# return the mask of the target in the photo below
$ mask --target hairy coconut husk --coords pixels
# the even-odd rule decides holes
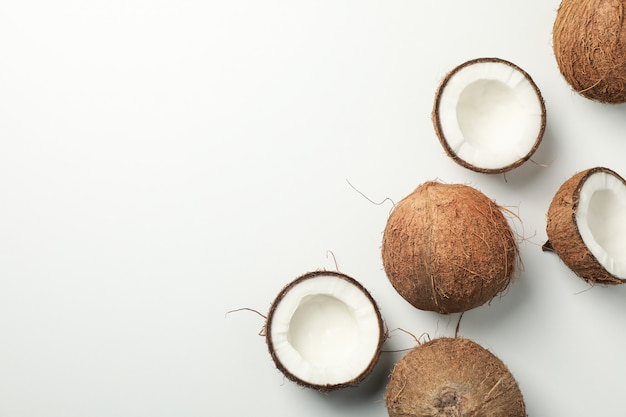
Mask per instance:
[[[557,12],[553,28],[553,49],[558,66],[562,75],[575,91],[590,99],[606,103],[626,103],[626,25],[625,18],[626,0],[563,0]]]
[[[355,279],[343,273],[323,270],[309,272],[297,278],[282,288],[272,303],[266,321],[265,334],[266,342],[271,357],[278,370],[288,379],[303,387],[312,389],[321,392],[327,392],[334,391],[348,387],[355,386],[362,382],[365,378],[371,374],[380,357],[384,341],[386,340],[387,334],[383,319],[378,306],[376,302],[368,290],[359,282]],[[276,308],[280,302],[293,287],[305,280],[314,279],[320,275],[329,276],[334,276],[347,281],[362,292],[371,303],[376,314],[380,331],[376,350],[368,366],[357,376],[351,380],[340,383],[326,384],[312,384],[302,379],[290,372],[277,355],[273,347],[272,333],[270,330]]]
[[[390,417],[460,417],[464,416],[497,417],[526,417],[524,400],[518,384],[505,364],[493,354],[473,341],[462,338],[439,338],[425,343],[415,348],[398,361],[392,372],[385,396],[386,405]]]
[[[382,257],[385,271],[391,283],[401,296],[418,309],[447,313],[461,312],[483,305],[506,288],[512,278],[518,257],[518,247],[512,230],[500,207],[481,192],[467,185],[455,184],[445,184],[431,181],[423,184],[396,205],[388,220],[383,236]]]
[[[513,170],[528,161],[536,151],[541,143],[546,126],[546,110],[544,100],[540,90],[530,75],[520,67],[509,61],[500,58],[490,57],[471,59],[459,65],[445,75],[438,87],[436,91],[434,104],[431,115],[432,120],[435,132],[447,156],[459,165],[476,172],[487,174],[501,174]],[[540,102],[541,110],[541,123],[536,140],[530,150],[516,161],[505,166],[493,169],[475,166],[466,161],[458,156],[456,152],[450,145],[446,139],[444,134],[439,112],[441,98],[443,92],[451,78],[466,67],[473,65],[487,62],[500,63],[509,66],[523,75],[532,86]]]
[[[581,188],[590,176],[598,172],[605,172],[618,178],[626,187],[626,182],[616,173],[608,168],[596,167],[579,172],[563,183],[551,201],[547,215],[547,224],[546,229],[548,240],[543,246],[544,251],[554,251],[565,264],[577,275],[589,283],[602,284],[622,284],[626,281],[613,275],[605,269],[587,247],[584,242],[579,230],[576,218]]]

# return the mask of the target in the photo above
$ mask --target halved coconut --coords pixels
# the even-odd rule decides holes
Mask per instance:
[[[437,89],[432,118],[436,133],[447,155],[460,165],[475,171],[485,173],[500,173],[508,171],[527,161],[537,149],[542,139],[546,124],[546,109],[539,89],[528,73],[512,63],[498,58],[480,58],[465,62],[447,74]]]
[[[283,288],[271,305],[266,324],[266,338],[269,351],[278,369],[289,379],[303,386],[316,389],[324,392],[358,384],[372,371],[378,360],[385,337],[383,321],[376,303],[368,291],[356,280],[344,274],[330,271],[316,271],[301,276]]]
[[[578,173],[562,184],[551,202],[547,216],[547,232],[548,240],[544,246],[544,250],[554,250],[564,263],[579,276],[588,282],[604,284],[620,284],[626,282],[626,182],[621,176],[608,168],[596,167]]]

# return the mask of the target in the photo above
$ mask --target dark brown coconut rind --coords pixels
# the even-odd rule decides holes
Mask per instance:
[[[426,182],[396,205],[388,220],[383,236],[382,249],[382,258],[385,271],[391,283],[400,295],[416,308],[441,313],[453,313],[466,311],[486,303],[506,288],[512,278],[518,258],[518,246],[511,227],[498,206],[481,192],[467,185]]]
[[[604,172],[616,177],[626,186],[625,180],[612,170],[602,167],[596,167],[578,173],[563,183],[553,198],[548,211],[546,229],[548,240],[543,249],[553,250],[566,265],[577,275],[589,283],[600,284],[622,284],[626,281],[611,274],[600,264],[596,257],[592,254],[584,243],[579,231],[576,219],[581,189],[588,178],[595,173]]]
[[[518,66],[508,61],[498,58],[478,58],[466,62],[456,67],[446,75],[439,85],[436,91],[434,104],[431,116],[435,132],[445,152],[453,161],[462,166],[473,171],[488,174],[497,174],[507,172],[525,163],[535,152],[539,146],[542,140],[546,126],[546,109],[543,97],[537,85],[528,73]],[[458,72],[468,66],[486,62],[491,62],[502,63],[510,66],[521,73],[528,81],[532,86],[536,93],[541,106],[541,124],[536,141],[533,146],[527,154],[513,163],[499,168],[490,169],[475,166],[460,158],[449,145],[446,138],[441,124],[439,107],[443,91],[452,77]]]
[[[563,0],[558,10],[553,27],[553,50],[561,74],[575,91],[587,98],[606,103],[626,103],[626,33],[625,16],[626,0]]]
[[[526,417],[524,398],[517,382],[505,364],[492,353],[470,340],[461,338],[439,338],[423,344],[415,348],[398,361],[392,372],[385,396],[389,417],[421,417],[425,416],[438,417],[467,416],[484,417]]]
[[[314,271],[305,274],[297,278],[282,289],[272,303],[267,317],[265,329],[266,342],[268,347],[269,352],[277,368],[285,377],[301,386],[314,389],[320,392],[328,392],[352,386],[355,386],[362,382],[373,370],[379,359],[382,349],[383,344],[387,336],[383,319],[377,304],[369,292],[363,285],[353,278],[342,273],[331,271]],[[320,276],[334,276],[342,279],[348,282],[360,290],[371,302],[376,313],[380,331],[377,348],[368,366],[357,376],[353,379],[342,383],[321,385],[310,383],[299,378],[289,371],[276,355],[270,329],[272,324],[276,307],[288,292],[295,286],[305,280],[314,279]]]

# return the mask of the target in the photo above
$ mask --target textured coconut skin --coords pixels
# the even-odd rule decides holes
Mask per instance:
[[[535,152],[541,143],[546,127],[546,109],[544,100],[540,90],[530,75],[520,67],[511,62],[499,58],[491,57],[486,57],[469,60],[459,65],[449,72],[441,81],[436,91],[434,104],[431,116],[435,132],[446,154],[457,164],[473,171],[488,174],[498,174],[507,172],[518,167],[527,161]],[[529,82],[532,86],[539,100],[541,108],[541,124],[536,141],[530,151],[525,155],[513,163],[497,168],[490,169],[481,167],[474,166],[458,156],[454,150],[450,147],[443,131],[439,111],[442,94],[448,83],[453,76],[460,71],[469,66],[488,62],[502,63],[511,67],[522,74]]]
[[[606,103],[626,103],[626,24],[624,23],[626,10],[626,0],[563,0],[558,10],[553,27],[553,47],[555,58],[561,73],[565,79],[575,91],[590,99]]]
[[[392,372],[385,396],[389,417],[526,417],[524,400],[518,384],[504,363],[493,354],[471,340],[462,338],[439,338],[416,347],[399,360]]]
[[[380,357],[384,341],[386,340],[387,334],[383,319],[378,306],[376,302],[368,290],[359,282],[355,279],[345,274],[338,272],[321,270],[317,271],[309,272],[297,278],[285,286],[281,290],[272,303],[267,317],[265,329],[265,334],[267,346],[271,357],[278,370],[288,379],[303,387],[313,389],[320,392],[327,392],[334,391],[348,387],[355,386],[362,382],[372,372]],[[337,277],[347,281],[361,291],[371,302],[377,316],[379,327],[379,338],[377,348],[368,366],[357,376],[351,380],[341,383],[320,385],[310,383],[301,379],[289,371],[289,369],[283,364],[273,348],[274,345],[270,329],[274,315],[275,310],[279,303],[292,288],[305,280],[314,279],[320,276],[330,276],[328,275]]]
[[[446,313],[463,312],[484,304],[506,288],[512,278],[518,257],[518,247],[513,233],[499,206],[481,192],[467,185],[426,182],[396,205],[389,218],[383,235],[382,252],[383,265],[390,282],[400,295],[418,309]]]
[[[576,218],[581,189],[587,179],[596,172],[604,172],[617,177],[626,187],[626,182],[616,173],[608,168],[597,167],[577,173],[563,183],[553,198],[548,210],[546,231],[549,240],[544,245],[544,250],[553,250],[559,257],[575,274],[589,283],[598,284],[621,284],[625,281],[609,273],[598,261],[585,245],[578,229]]]

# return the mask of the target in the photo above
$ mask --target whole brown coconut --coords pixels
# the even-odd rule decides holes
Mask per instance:
[[[553,28],[553,47],[556,60],[561,73],[575,91],[590,99],[606,103],[626,103],[626,29],[625,18],[626,0],[563,0],[557,12]]]
[[[518,255],[518,247],[512,230],[500,207],[481,192],[467,185],[438,183],[430,181],[421,185],[396,205],[388,220],[383,236],[382,257],[384,268],[391,283],[401,296],[418,309],[447,313],[463,312],[486,303],[506,288],[513,275]]]
[[[624,271],[624,240],[626,236],[624,226],[626,219],[626,207],[623,200],[626,193],[626,181],[614,171],[604,167],[595,167],[576,174],[563,183],[553,198],[548,210],[546,231],[548,238],[542,249],[556,252],[560,259],[577,275],[591,284],[621,284],[626,282]]]
[[[462,338],[439,338],[423,344],[415,348],[398,361],[392,372],[385,397],[389,417],[459,417],[463,416],[498,417],[526,417],[524,398],[516,381],[504,363],[492,353],[472,341]]]

